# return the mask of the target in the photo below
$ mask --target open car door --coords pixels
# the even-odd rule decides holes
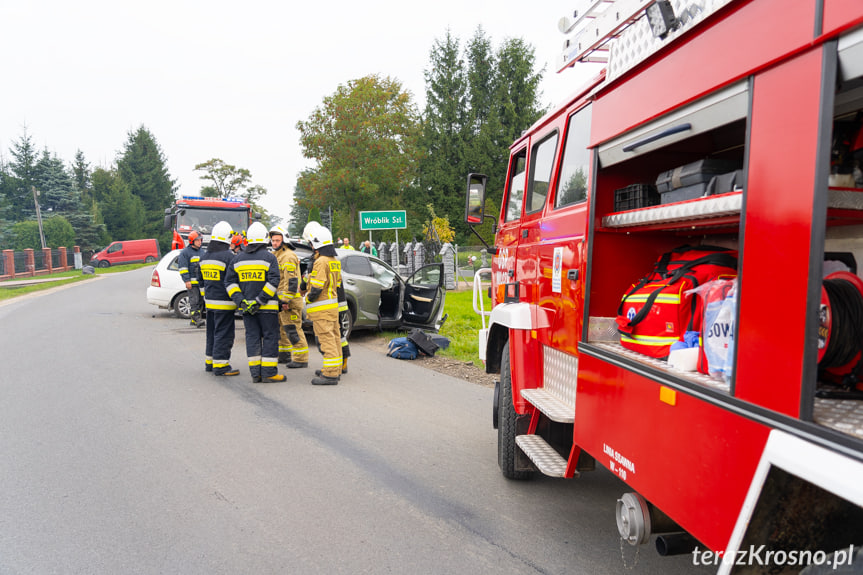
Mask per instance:
[[[443,286],[444,272],[442,263],[436,263],[422,267],[411,275],[406,282],[403,304],[402,324],[406,327],[417,327],[437,331],[443,323],[442,317],[445,300],[445,290]]]

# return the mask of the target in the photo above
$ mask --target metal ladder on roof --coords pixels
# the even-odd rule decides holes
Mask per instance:
[[[560,31],[568,36],[564,43],[564,48],[560,58],[558,70],[562,70],[578,62],[591,62],[608,63],[609,42],[617,37],[629,26],[641,17],[645,9],[651,4],[653,0],[583,0],[580,6],[573,14],[573,18],[563,17],[558,24]]]

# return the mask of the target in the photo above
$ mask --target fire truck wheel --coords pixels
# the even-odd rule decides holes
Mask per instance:
[[[509,342],[504,345],[501,361],[500,391],[498,395],[498,461],[503,475],[509,479],[528,479],[534,474],[530,471],[516,470],[516,462],[518,446],[516,445],[517,423],[518,415],[515,410],[512,397],[512,380],[511,376]]]

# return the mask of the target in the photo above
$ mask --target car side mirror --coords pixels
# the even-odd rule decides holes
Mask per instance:
[[[468,181],[466,198],[465,221],[470,225],[477,225],[482,224],[484,217],[484,208],[487,180],[487,176],[475,173],[468,174]]]

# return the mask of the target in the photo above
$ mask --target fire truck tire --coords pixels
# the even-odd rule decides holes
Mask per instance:
[[[498,396],[498,461],[503,475],[509,479],[529,479],[534,474],[530,471],[516,470],[516,463],[518,446],[516,445],[517,423],[518,415],[515,410],[512,397],[512,380],[511,376],[509,342],[504,345],[501,361],[501,376],[499,385],[500,389]]]

